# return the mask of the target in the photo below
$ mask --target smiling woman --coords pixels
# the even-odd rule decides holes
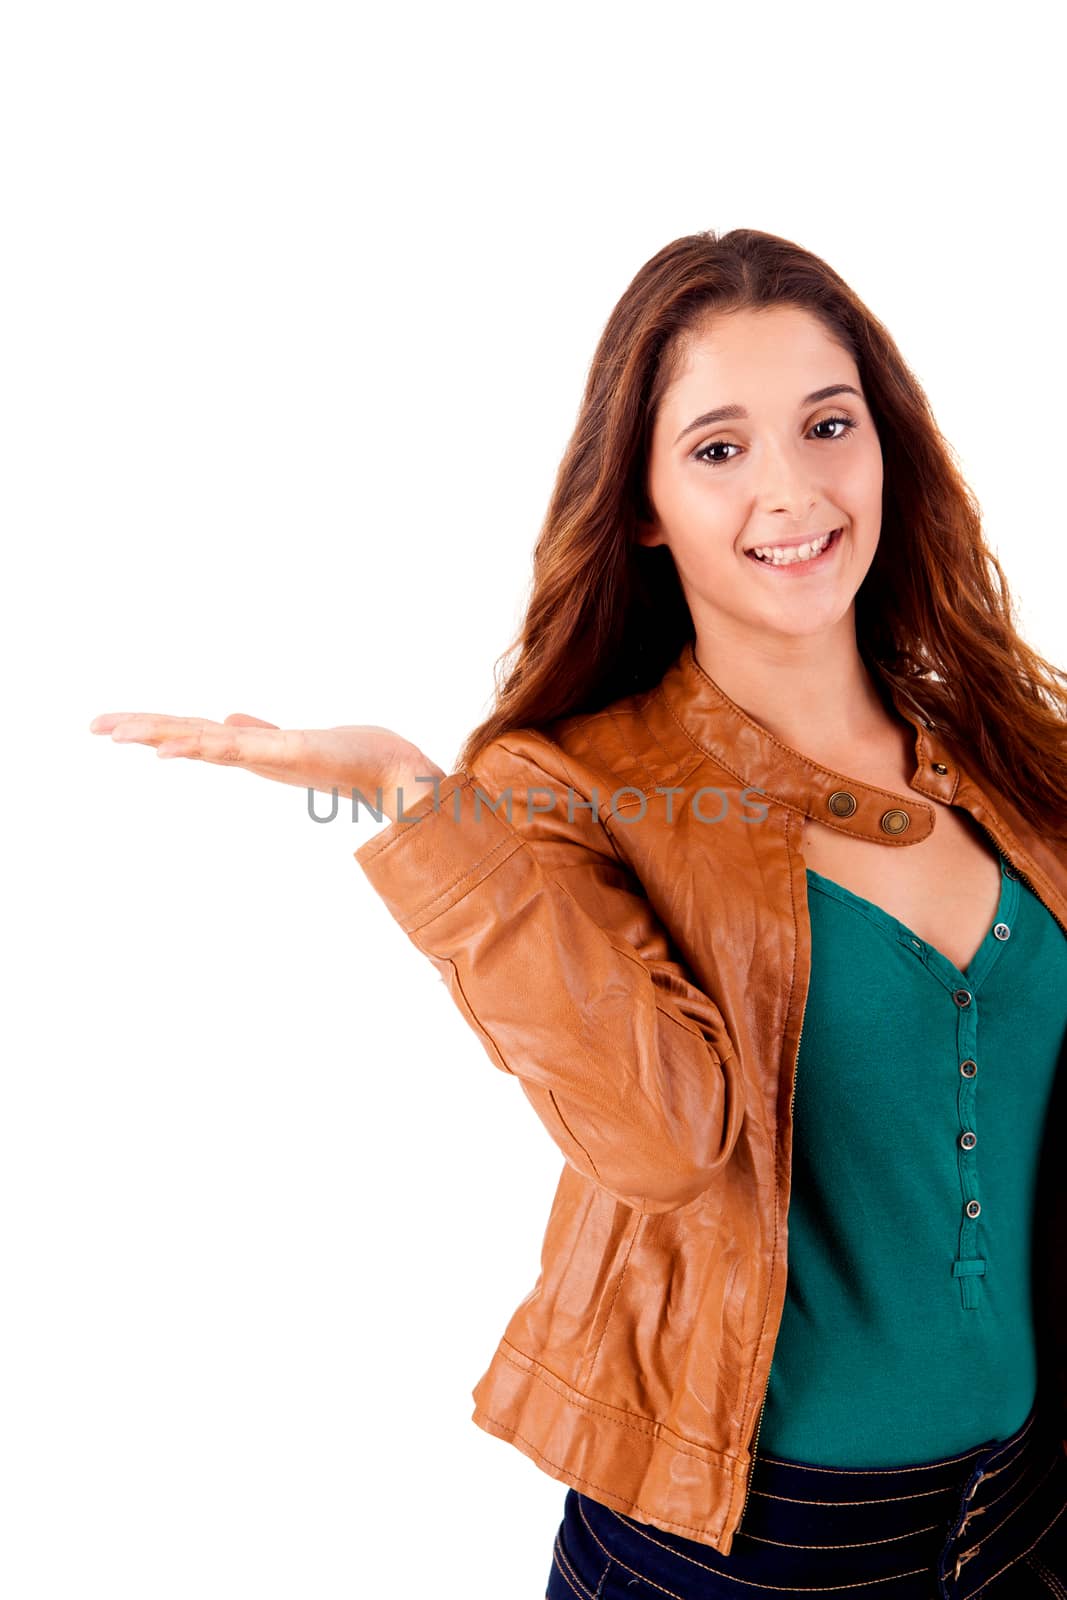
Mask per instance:
[[[568,1369],[552,1224],[540,1290],[516,1315],[476,1395],[475,1419],[570,1485],[553,1554],[549,1598],[781,1594],[884,1583],[899,1597],[1018,1594],[1020,1564],[1067,1576],[1067,1467],[1061,1446],[1067,1401],[1067,1256],[1059,1245],[1052,1285],[1029,1277],[1043,1222],[1067,1209],[1048,1135],[1062,1120],[1067,1032],[1067,674],[1035,654],[1014,629],[1005,580],[920,387],[884,328],[822,260],[783,239],[745,229],[676,239],[641,269],[608,320],[535,554],[534,593],[493,713],[469,737],[457,765],[488,778],[495,755],[535,727],[581,769],[627,770],[646,796],[731,777],[768,795],[781,830],[738,827],[684,842],[667,828],[610,829],[613,845],[664,917],[663,936],[719,1008],[745,1082],[746,1118],[734,1156],[699,1199],[636,1228],[588,1359],[553,1406]],[[767,1216],[770,1288],[742,1287],[735,1247],[751,1258],[747,1205]],[[480,1010],[475,956],[460,964],[463,1003]],[[412,937],[435,961],[459,949],[427,931]],[[361,863],[387,895],[395,880],[373,852]],[[756,1318],[744,1334],[729,1319],[740,1298]],[[589,1218],[582,1254],[609,1246]],[[767,1174],[744,1201],[742,1170]],[[626,1416],[627,1441],[615,1443],[611,1419]],[[661,1463],[668,1436],[686,1460]],[[878,1214],[908,1221],[880,1233]]]
[[[885,329],[827,263],[788,240],[742,228],[675,239],[641,268],[606,322],[536,548],[530,601],[497,699],[447,774],[400,734],[370,726],[294,731],[238,714],[225,722],[109,714],[93,729],[310,788],[394,789],[389,824],[354,853],[385,908],[435,970],[493,1066],[515,1077],[564,1159],[535,1283],[514,1312],[473,1392],[473,1420],[567,1487],[547,1585],[549,1600],[883,1592],[899,1600],[1019,1600],[1024,1564],[1037,1582],[1067,1588],[1067,1170],[1061,1158],[1067,1051],[1067,673],[1038,656],[1017,632],[1005,579],[921,389]]]

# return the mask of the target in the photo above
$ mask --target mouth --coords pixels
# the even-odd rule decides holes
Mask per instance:
[[[804,556],[797,555],[795,551],[784,551],[778,556],[759,556],[753,548],[744,552],[746,556],[760,566],[779,571],[807,571],[827,564],[840,542],[843,529],[838,527],[823,541],[812,541],[816,548],[807,547],[810,553]]]

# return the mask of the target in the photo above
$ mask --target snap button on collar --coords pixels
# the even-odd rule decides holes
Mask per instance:
[[[827,803],[828,807],[835,816],[846,817],[855,813],[858,804],[854,795],[847,791],[836,791],[829,796]]]
[[[901,833],[909,826],[910,818],[907,812],[899,809],[893,809],[884,813],[881,819],[881,827],[884,832],[895,835]]]

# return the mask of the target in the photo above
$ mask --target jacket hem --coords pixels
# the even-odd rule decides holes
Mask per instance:
[[[618,1512],[729,1555],[735,1526],[732,1522],[735,1505],[742,1503],[747,1485],[747,1463],[674,1436],[663,1425],[583,1395],[504,1339],[500,1342],[489,1367],[472,1392],[475,1405],[471,1420],[485,1432],[512,1444],[548,1475]]]

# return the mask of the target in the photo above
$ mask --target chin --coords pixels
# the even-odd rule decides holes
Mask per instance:
[[[836,606],[825,611],[814,610],[811,606],[804,608],[804,615],[787,615],[787,608],[783,607],[781,615],[763,615],[752,618],[752,626],[772,637],[804,639],[825,636],[842,624],[853,612],[853,598],[844,607]]]

